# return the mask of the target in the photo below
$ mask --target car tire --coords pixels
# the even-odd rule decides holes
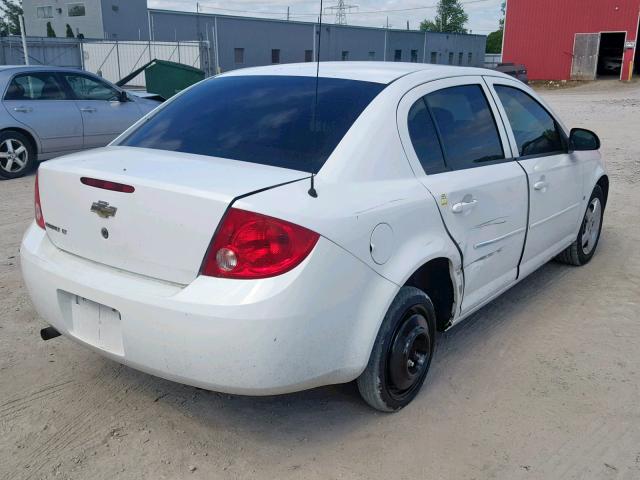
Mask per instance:
[[[384,318],[373,347],[367,367],[357,380],[358,389],[363,399],[373,408],[385,412],[394,412],[408,405],[418,393],[427,375],[435,347],[435,334],[436,318],[433,303],[423,291],[413,287],[402,287],[390,306]]]
[[[558,262],[576,266],[581,266],[586,264],[592,259],[597,247],[601,233],[604,210],[604,195],[600,186],[596,185],[591,196],[576,240],[566,249],[555,258]]]
[[[27,174],[33,170],[37,164],[37,156],[36,149],[31,139],[22,133],[14,130],[5,130],[0,133],[0,178],[7,179],[19,178]]]

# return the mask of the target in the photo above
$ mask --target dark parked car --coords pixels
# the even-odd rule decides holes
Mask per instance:
[[[508,63],[499,63],[495,70],[504,73],[513,77],[521,81],[526,84],[528,84],[528,79],[526,67],[522,64]]]

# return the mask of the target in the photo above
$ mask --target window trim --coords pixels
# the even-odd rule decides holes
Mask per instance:
[[[66,16],[67,18],[86,17],[87,13],[86,6],[84,2],[75,2],[71,3],[66,3]],[[84,15],[70,15],[69,12],[70,8],[74,6],[82,6],[84,10]]]
[[[67,94],[70,98],[69,99],[77,101],[114,102],[115,100],[84,99],[77,96],[73,88],[69,83],[65,77],[65,75],[73,75],[82,77],[99,83],[103,83],[107,87],[121,94],[123,90],[121,90],[114,86],[106,82],[101,78],[92,76],[82,72],[72,72],[63,71],[59,72],[54,72],[59,78],[65,89]]]
[[[54,6],[52,5],[37,5],[36,8],[36,19],[45,20],[54,18]],[[50,7],[51,11],[51,16],[49,17],[39,17],[37,12],[41,9],[45,9]]]
[[[453,171],[449,165],[447,164],[441,134],[430,107],[424,98],[429,94],[425,95],[420,97],[411,104],[407,113],[407,123],[408,137],[415,154],[421,167],[426,175],[436,175],[442,173]],[[411,137],[411,131],[409,127],[409,121],[408,116],[415,105],[420,102],[422,102],[432,123],[440,150],[442,158],[442,169],[438,171],[427,173],[417,152],[412,138]]]
[[[490,160],[472,164],[464,168],[453,168],[448,160],[448,154],[443,139],[439,124],[436,120],[428,101],[425,100],[425,104],[434,123],[441,148],[443,154],[444,162],[448,170],[452,172],[454,171],[465,170],[504,163],[515,160],[508,156],[500,133],[499,125],[492,107],[491,102],[484,89],[482,83],[469,83],[436,89],[426,94],[422,98],[428,97],[429,95],[446,90],[456,88],[470,86],[478,86],[489,108],[502,152],[503,158],[500,159]]]
[[[457,75],[434,80],[425,81],[419,84],[415,85],[403,94],[396,107],[396,124],[405,155],[410,167],[417,178],[439,174],[427,174],[421,164],[410,137],[408,125],[408,113],[416,101],[429,94],[446,88],[470,85],[479,85],[483,91],[492,113],[505,158],[499,160],[484,162],[465,169],[480,168],[497,164],[512,162],[516,160],[513,156],[510,133],[503,124],[500,109],[493,96],[494,94],[483,75]],[[449,169],[441,173],[458,171]]]
[[[517,85],[502,81],[503,79],[494,77],[490,80],[485,78],[490,87],[491,94],[494,98],[505,129],[507,131],[511,145],[512,152],[518,152],[514,156],[514,160],[524,160],[569,154],[569,139],[562,125],[554,114],[542,103],[528,92]],[[552,119],[561,139],[564,149],[543,153],[526,155],[522,155],[514,135],[513,130],[506,111],[497,91],[495,86],[500,86],[514,89],[520,91],[541,107]]]
[[[2,101],[18,101],[16,100],[7,100],[6,97],[9,89],[14,80],[19,77],[26,76],[31,76],[35,74],[49,74],[55,77],[60,84],[61,89],[67,98],[63,99],[55,100],[41,100],[29,99],[23,100],[28,102],[39,101],[66,101],[75,100],[67,89],[66,81],[65,83],[62,78],[60,78],[57,71],[41,70],[43,71],[26,72],[22,72],[16,73],[12,75],[7,83],[2,96]]]

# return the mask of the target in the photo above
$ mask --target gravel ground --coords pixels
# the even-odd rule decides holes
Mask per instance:
[[[550,263],[462,324],[443,335],[425,387],[411,406],[395,415],[378,414],[362,404],[353,385],[334,386],[280,397],[252,398],[223,395],[176,384],[138,372],[105,359],[63,338],[42,343],[37,332],[45,325],[35,314],[22,282],[17,258],[20,239],[32,217],[32,178],[0,183],[0,479],[207,478],[276,479],[382,478],[530,479],[537,478],[640,478],[640,254],[637,246],[640,239],[640,85],[603,82],[543,94],[569,125],[591,128],[600,134],[611,177],[611,192],[601,243],[593,262],[581,269]]]

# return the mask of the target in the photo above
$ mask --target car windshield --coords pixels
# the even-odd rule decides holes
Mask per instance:
[[[316,78],[299,76],[224,76],[202,82],[184,93],[153,115],[125,138],[119,145],[175,151],[225,158],[317,173],[353,123],[372,100],[386,85],[376,83],[332,78],[319,78],[316,87]]]

